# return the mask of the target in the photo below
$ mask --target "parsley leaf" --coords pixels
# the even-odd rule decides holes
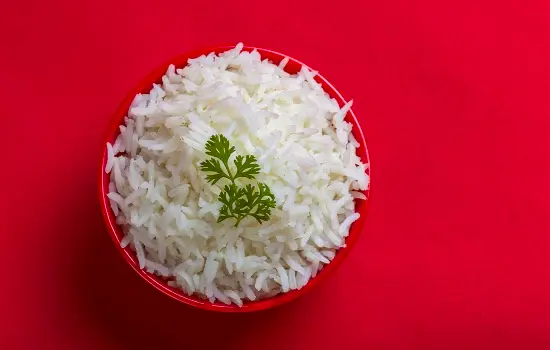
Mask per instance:
[[[254,176],[259,174],[260,168],[257,162],[256,157],[252,155],[248,155],[245,157],[238,155],[235,159],[234,163],[237,170],[236,175],[235,173],[234,179],[241,177],[250,179],[254,179]]]
[[[211,172],[212,174],[207,174],[207,181],[214,184],[221,179],[224,178],[232,179],[230,175],[226,173],[222,167],[222,163],[217,159],[212,158],[205,161],[201,163],[201,170],[204,172]]]
[[[247,211],[247,215],[253,216],[261,225],[263,221],[269,220],[270,216],[271,209],[275,207],[275,198],[269,187],[263,183],[258,183],[258,191],[256,191],[256,187],[250,185],[246,185],[244,195],[246,199],[246,203],[245,210]]]
[[[231,155],[231,154],[235,152],[235,148],[230,145],[229,140],[225,136],[221,134],[217,134],[210,137],[205,146],[207,155],[212,156],[221,160],[222,162],[227,163]]]
[[[235,151],[234,147],[230,145],[229,140],[224,135],[218,134],[210,137],[205,146],[206,154],[213,157],[200,163],[201,170],[205,172],[212,172],[213,174],[207,175],[207,181],[214,184],[222,178],[226,178],[232,181],[234,180],[233,176],[229,167],[229,159]],[[225,171],[222,167],[222,163],[225,167]]]

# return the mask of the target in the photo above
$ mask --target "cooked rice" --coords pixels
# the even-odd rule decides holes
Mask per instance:
[[[285,73],[286,57],[278,66],[262,59],[257,51],[244,52],[240,43],[233,49],[219,55],[211,54],[193,59],[182,70],[170,65],[160,85],[154,85],[149,94],[137,94],[113,145],[107,144],[106,172],[110,174],[109,199],[114,213],[126,236],[121,241],[122,247],[129,246],[135,251],[142,269],[171,279],[170,285],[209,300],[242,305],[244,301],[261,299],[302,287],[333,259],[338,248],[344,246],[350,227],[359,217],[354,208],[354,200],[365,200],[364,190],[368,188],[367,164],[363,164],[355,152],[359,145],[351,133],[352,125],[344,120],[353,102],[341,107],[328,96],[314,79],[315,73],[304,66],[297,75]],[[262,170],[257,179],[270,187],[276,198],[277,208],[272,211],[271,219],[261,225],[248,217],[236,228],[232,220],[216,222],[221,205],[217,199],[223,185],[222,181],[213,186],[207,183],[198,163],[205,159],[205,144],[209,137],[219,133],[224,134],[240,154],[254,154]]]

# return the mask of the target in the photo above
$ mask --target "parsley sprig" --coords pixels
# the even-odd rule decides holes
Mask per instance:
[[[230,166],[229,161],[232,154],[235,153],[235,147],[231,146],[229,141],[224,135],[218,134],[210,137],[205,146],[206,150],[206,154],[212,157],[200,163],[202,172],[210,173],[206,176],[208,183],[215,184],[222,179],[227,179],[230,183],[224,186],[223,190],[219,195],[218,199],[222,204],[217,222],[221,222],[227,219],[233,218],[236,220],[235,227],[247,216],[251,216],[257,220],[259,224],[270,219],[271,209],[275,207],[275,199],[271,190],[266,184],[258,182],[256,186],[249,184],[243,187],[239,186],[236,181],[239,178],[253,179],[260,173],[260,168],[254,155],[237,155],[233,161],[234,169]]]

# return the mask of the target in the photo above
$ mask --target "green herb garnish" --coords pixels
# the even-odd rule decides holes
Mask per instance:
[[[212,157],[200,163],[202,172],[208,172],[207,177],[207,181],[212,184],[216,184],[221,179],[227,179],[231,183],[224,186],[223,190],[219,195],[218,200],[223,204],[217,221],[218,223],[230,218],[236,219],[235,228],[246,216],[253,216],[260,224],[270,219],[271,209],[275,207],[275,198],[269,187],[265,184],[260,182],[255,186],[248,184],[242,188],[235,182],[239,178],[255,179],[255,176],[259,174],[260,170],[256,157],[252,155],[241,156],[237,155],[233,161],[234,169],[232,170],[229,163],[230,157],[235,152],[235,148],[229,144],[229,140],[223,135],[220,134],[211,136],[205,146],[206,150],[206,154]]]

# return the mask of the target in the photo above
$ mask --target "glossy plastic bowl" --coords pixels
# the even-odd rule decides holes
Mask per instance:
[[[271,298],[244,303],[242,307],[217,302],[213,303],[195,296],[188,296],[183,291],[169,286],[166,279],[157,276],[140,269],[135,252],[129,247],[122,249],[120,243],[123,233],[117,224],[106,194],[108,193],[109,177],[104,171],[107,159],[106,149],[102,156],[99,177],[99,196],[102,213],[109,233],[116,246],[128,264],[146,281],[160,291],[169,296],[188,305],[202,309],[223,312],[248,312],[268,309],[291,301],[313,289],[317,285],[331,272],[335,270],[345,258],[356,242],[362,228],[367,212],[369,190],[364,192],[368,200],[356,200],[356,211],[361,214],[360,218],[352,224],[349,235],[346,239],[346,246],[339,249],[332,262],[324,266],[322,270],[301,289],[283,293]],[[118,135],[119,129],[136,94],[149,92],[153,83],[161,83],[161,79],[170,64],[174,64],[178,68],[185,67],[189,58],[194,58],[211,52],[220,53],[232,48],[228,46],[220,46],[201,50],[178,56],[157,68],[135,87],[122,102],[114,115],[102,147],[105,148],[106,142],[113,143]],[[364,163],[369,163],[369,159],[365,139],[354,113],[350,110],[345,120],[353,124],[352,134],[361,145],[357,150],[358,154]],[[345,101],[339,92],[322,76],[318,75],[314,78],[321,84],[324,90],[343,107]],[[269,50],[245,46],[244,51],[251,51],[255,49],[261,54],[262,59],[268,59],[277,65],[284,58],[288,56]],[[284,70],[292,74],[299,72],[303,64],[295,59],[290,58]]]

